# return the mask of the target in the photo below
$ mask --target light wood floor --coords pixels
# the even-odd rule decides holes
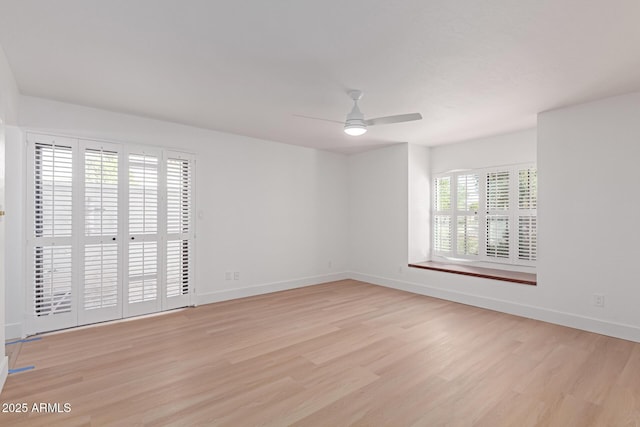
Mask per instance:
[[[15,367],[35,365],[35,370],[9,375],[0,402],[69,402],[72,408],[69,414],[0,414],[0,425],[23,426],[137,425],[320,426],[548,426],[640,426],[640,344],[349,280],[189,309],[164,315],[44,336],[42,340],[23,344],[12,361]]]

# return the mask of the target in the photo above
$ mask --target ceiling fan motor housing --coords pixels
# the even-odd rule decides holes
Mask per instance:
[[[345,122],[344,131],[348,134],[353,136],[357,136],[361,135],[365,133],[367,129],[367,124],[365,121],[363,113],[359,109],[357,101],[361,98],[362,94],[360,92],[356,94],[354,90],[351,94],[354,101],[354,105],[352,110],[347,116]]]

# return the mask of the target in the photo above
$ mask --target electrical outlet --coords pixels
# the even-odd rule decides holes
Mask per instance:
[[[332,267],[332,261],[330,261],[332,260],[328,261],[327,266],[330,270]]]
[[[239,280],[240,278],[240,272],[234,272],[233,275],[233,280]]]
[[[225,280],[232,280],[233,276],[232,278],[232,272],[225,272]]]
[[[604,307],[605,299],[604,295],[600,294],[593,294],[593,305],[597,307]]]

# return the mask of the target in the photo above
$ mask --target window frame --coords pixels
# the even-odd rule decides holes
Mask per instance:
[[[537,168],[535,163],[522,163],[518,164],[475,169],[456,170],[432,175],[431,183],[431,219],[430,223],[431,237],[431,260],[436,261],[465,264],[470,263],[484,264],[497,268],[518,269],[522,268],[527,269],[536,268],[537,250]],[[478,175],[478,211],[473,213],[477,216],[478,254],[458,253],[458,219],[464,216],[468,216],[472,211],[459,209],[458,202],[458,177],[467,175]],[[501,215],[508,218],[508,257],[503,258],[489,255],[487,249],[488,218],[492,215]],[[508,172],[508,209],[488,209],[488,202],[487,177],[491,174]],[[520,217],[533,217],[535,229],[531,251],[527,252],[532,259],[520,259],[521,250],[519,241],[520,223]],[[535,197],[528,199],[535,201],[535,206],[530,206],[526,209],[520,208],[520,174],[522,170],[534,171],[535,179]],[[438,236],[443,237],[438,233],[436,221],[438,217],[448,216],[450,225],[449,231],[450,251],[438,250],[437,241]],[[449,178],[450,205],[448,210],[438,210],[437,202],[438,198],[437,181]]]

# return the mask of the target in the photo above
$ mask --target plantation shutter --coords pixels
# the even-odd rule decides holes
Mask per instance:
[[[84,164],[82,189],[84,196],[83,217],[84,227],[82,241],[83,270],[80,295],[81,303],[79,314],[79,323],[83,324],[122,318],[120,265],[121,241],[119,214],[120,202],[120,161],[119,146],[115,144],[100,143],[82,140],[81,147]]]
[[[453,218],[451,190],[452,182],[450,175],[443,177],[439,177],[434,180],[434,204],[435,208],[434,217],[434,245],[433,249],[436,254],[450,254],[452,250],[452,216]]]
[[[128,153],[128,245],[127,299],[126,316],[145,314],[159,310],[160,306],[160,300],[158,290],[160,279],[158,273],[159,256],[158,252],[159,198],[159,153],[150,150]]]
[[[150,313],[190,305],[194,286],[194,181],[195,159],[193,155],[148,147],[128,147],[122,144],[66,138],[28,132],[27,137],[27,198],[26,207],[28,227],[26,249],[28,259],[26,276],[30,286],[25,296],[27,310],[25,332],[31,334]]]
[[[478,255],[479,251],[479,219],[478,214],[480,194],[479,187],[479,178],[477,174],[464,174],[456,176],[456,232],[457,236],[456,243],[456,255],[461,256]]]
[[[507,169],[502,171],[492,172],[487,173],[486,180],[486,205],[487,209],[486,218],[486,238],[485,253],[488,258],[503,258],[508,259],[510,256],[510,174]]]
[[[75,324],[75,294],[73,285],[76,272],[74,260],[73,243],[74,229],[73,216],[75,199],[73,181],[74,173],[74,141],[69,139],[30,135],[28,139],[31,163],[28,168],[28,184],[32,191],[27,205],[32,217],[32,227],[27,244],[31,259],[28,271],[32,285],[29,304],[31,314],[28,327],[38,330],[48,324],[60,329]]]
[[[526,261],[535,261],[537,257],[537,172],[535,168],[518,169],[518,252],[517,256],[519,260]]]
[[[189,303],[189,295],[191,288],[192,274],[194,234],[193,219],[193,159],[187,154],[168,152],[166,162],[167,227],[166,262],[166,291],[165,296],[168,307],[181,306]]]

